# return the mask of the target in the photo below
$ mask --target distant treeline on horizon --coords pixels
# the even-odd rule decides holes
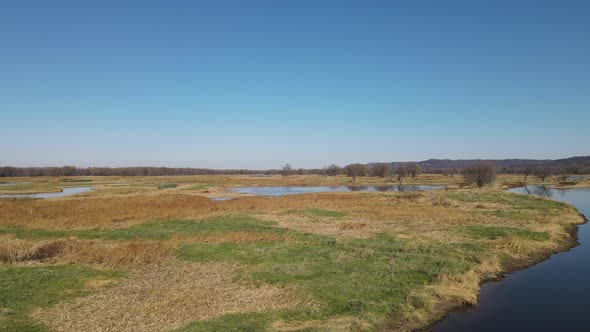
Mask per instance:
[[[6,166],[0,167],[0,177],[26,177],[49,176],[177,176],[200,175],[292,175],[296,174],[303,175],[309,174],[324,175],[330,175],[345,174],[345,169],[351,165],[340,167],[336,165],[327,166],[321,169],[313,169],[293,168],[288,164],[280,169],[259,170],[237,169],[180,168],[160,167],[88,167],[84,168],[72,166],[54,167],[16,167]],[[509,174],[529,174],[533,168],[544,167],[550,174],[590,174],[590,156],[552,160],[515,159],[489,160],[474,159],[468,160],[431,159],[419,162],[397,162],[358,164],[359,165],[366,165],[370,175],[372,169],[376,169],[385,165],[392,168],[398,168],[410,165],[414,167],[418,166],[422,173],[455,174],[460,173],[463,168],[479,163],[494,164],[498,173]]]

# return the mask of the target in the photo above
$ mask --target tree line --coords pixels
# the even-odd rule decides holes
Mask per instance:
[[[416,162],[410,162],[406,163],[382,163],[364,164],[356,163],[347,165],[343,167],[334,164],[327,166],[323,169],[323,174],[327,176],[346,175],[353,178],[355,182],[357,177],[369,176],[387,178],[392,181],[397,177],[398,181],[401,181],[403,177],[409,176],[414,177],[422,172],[422,168]]]
[[[398,162],[396,163],[375,163],[367,164],[355,163],[343,166],[332,164],[321,169],[313,169],[295,168],[288,164],[279,169],[258,170],[238,169],[179,168],[163,167],[120,167],[116,168],[102,167],[77,167],[73,166],[51,167],[14,167],[6,166],[0,167],[0,177],[27,177],[50,176],[172,176],[195,175],[274,175],[278,174],[287,175],[305,175],[312,174],[330,176],[342,175],[351,176],[355,181],[358,177],[371,176],[401,181],[405,177],[414,177],[423,172],[443,174],[451,177],[464,173],[466,169],[477,165],[460,168],[425,168],[416,162]],[[590,166],[571,165],[562,167],[552,166],[535,166],[504,168],[498,167],[492,163],[484,163],[494,167],[495,173],[506,174],[521,174],[525,182],[529,176],[536,176],[544,180],[547,176],[566,174],[590,174]]]
[[[28,177],[51,176],[174,176],[197,175],[269,175],[282,174],[282,171],[277,169],[263,170],[233,169],[184,168],[158,167],[121,167],[117,168],[101,167],[87,167],[87,168],[71,166],[55,167],[15,167],[5,166],[0,168],[0,177]],[[294,174],[322,174],[322,169],[298,169]]]

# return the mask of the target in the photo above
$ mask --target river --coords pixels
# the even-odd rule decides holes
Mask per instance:
[[[578,239],[580,244],[569,251],[552,255],[549,259],[529,268],[509,274],[502,280],[485,283],[482,287],[477,306],[470,310],[453,313],[428,330],[439,332],[454,331],[590,331],[590,316],[587,316],[590,304],[590,223],[578,226]],[[513,188],[512,192],[545,196],[574,205],[583,215],[590,216],[590,188],[554,189],[537,186]]]
[[[74,195],[92,190],[92,187],[70,187],[68,188],[63,188],[61,192],[40,193],[30,194],[0,194],[0,198],[49,198],[62,197],[67,196]]]

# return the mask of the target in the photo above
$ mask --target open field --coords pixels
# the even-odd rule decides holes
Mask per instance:
[[[173,189],[182,190],[184,194],[196,194],[208,197],[224,196],[228,197],[235,196],[225,191],[226,188],[245,186],[347,186],[396,185],[400,184],[397,178],[359,177],[354,183],[350,177],[342,176],[296,175],[285,177],[279,175],[267,176],[227,175],[203,175],[201,176],[168,176],[134,177],[103,176],[97,177],[42,177],[20,178],[1,178],[0,183],[15,185],[5,186],[0,186],[0,194],[25,194],[45,192],[57,192],[66,187],[91,186],[101,190],[85,195],[99,195],[103,196],[142,193],[161,193],[160,190]],[[439,174],[420,174],[415,177],[403,177],[401,184],[408,185],[442,185],[459,186],[464,185],[463,177],[458,175],[452,176],[447,176]],[[526,180],[526,184],[544,184],[562,187],[590,187],[590,175],[586,175],[584,180],[560,185],[560,178],[556,176],[549,176],[543,181],[533,176],[529,176]],[[498,176],[496,187],[516,185],[522,185],[525,181],[522,175],[503,174]]]
[[[96,190],[71,197],[48,199],[0,199],[0,330],[58,331],[87,330],[127,331],[131,329],[146,331],[178,330],[183,331],[338,331],[409,330],[426,326],[454,306],[476,303],[480,283],[506,271],[536,263],[551,253],[567,249],[575,243],[572,226],[584,221],[573,207],[547,199],[504,192],[502,187],[522,181],[522,176],[501,176],[493,187],[421,192],[364,192],[311,194],[277,197],[258,197],[228,193],[227,188],[242,186],[304,185],[351,185],[351,178],[314,176],[267,177],[223,176],[147,177],[17,178],[4,180],[18,185],[0,187],[2,193],[59,191],[61,187],[92,186]],[[463,178],[424,174],[404,180],[403,184],[432,184],[460,186]],[[396,185],[385,179],[362,177],[354,185]],[[211,197],[237,197],[228,201],[212,201]],[[548,178],[545,182],[556,185],[560,179]]]

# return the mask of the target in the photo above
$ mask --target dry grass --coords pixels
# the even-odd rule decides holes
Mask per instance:
[[[128,241],[124,242],[97,240],[86,241],[80,240],[70,240],[65,243],[63,250],[56,257],[55,262],[62,264],[82,264],[94,266],[114,268],[137,268],[149,265],[160,264],[169,260],[173,257],[172,247],[167,244],[161,242],[143,241]]]
[[[147,221],[163,219],[196,219],[214,215],[237,213],[249,213],[253,214],[276,213],[291,209],[312,207],[350,212],[354,217],[361,216],[375,220],[392,219],[402,222],[409,222],[417,220],[448,224],[462,223],[471,217],[459,211],[443,206],[427,202],[428,197],[437,193],[430,193],[422,198],[423,202],[419,203],[378,194],[330,193],[286,196],[273,198],[263,197],[248,197],[222,202],[213,201],[204,197],[185,194],[162,193],[158,195],[138,195],[118,197],[88,197],[51,200],[13,199],[0,199],[0,226],[20,226],[28,228],[62,229],[118,228]]]
[[[178,328],[194,320],[203,320],[230,313],[247,312],[257,312],[274,309],[289,308],[300,304],[293,294],[295,288],[244,284],[231,281],[237,267],[232,265],[219,263],[209,264],[176,264],[145,271],[113,287],[101,290],[91,296],[60,304],[54,308],[38,310],[32,315],[56,331],[162,331]]]
[[[215,244],[234,243],[238,244],[251,243],[262,243],[275,242],[279,241],[285,243],[289,243],[295,240],[289,235],[269,233],[258,233],[246,231],[236,231],[238,232],[233,232],[218,234],[194,235],[185,235],[177,234],[171,238],[170,242],[179,244],[184,243],[208,243]]]
[[[459,275],[451,275],[445,274],[441,275],[436,283],[420,288],[416,289],[410,294],[402,311],[388,319],[382,327],[381,331],[411,331],[417,329],[419,330],[433,321],[433,319],[442,317],[447,311],[460,305],[476,305],[481,282],[492,278],[496,278],[504,271],[499,261],[498,256],[495,255],[481,262],[477,267]]]
[[[363,331],[370,330],[371,326],[365,322],[355,317],[347,316],[342,317],[337,317],[327,320],[314,320],[291,322],[286,322],[282,320],[276,321],[271,325],[270,330],[278,332],[312,331]]]
[[[7,264],[39,260],[55,257],[57,255],[62,251],[65,245],[65,241],[61,240],[44,241],[36,242],[16,239],[12,236],[0,235],[0,262]]]
[[[15,264],[36,261],[45,261],[50,264],[82,264],[100,267],[127,268],[133,268],[160,263],[172,257],[172,246],[161,242],[145,241],[128,241],[124,242],[116,241],[67,239],[34,241],[17,239],[12,236],[0,235],[0,262],[7,264]]]
[[[176,328],[196,320],[205,320],[233,313],[261,312],[276,309],[294,308],[307,310],[318,307],[318,303],[310,303],[304,292],[298,293],[292,285],[236,282],[236,275],[243,277],[245,267],[222,260],[200,263],[179,263],[177,249],[185,245],[202,244],[202,248],[259,248],[276,247],[277,243],[295,247],[299,245],[297,234],[310,233],[337,243],[349,241],[368,241],[384,234],[406,241],[402,250],[424,256],[423,249],[436,244],[441,248],[462,244],[482,246],[486,251],[476,265],[461,273],[437,275],[433,282],[414,288],[387,324],[387,331],[423,326],[452,306],[463,303],[472,304],[476,302],[480,282],[507,269],[498,262],[501,255],[517,261],[529,263],[552,251],[567,248],[571,239],[566,227],[582,221],[574,208],[561,206],[553,206],[546,200],[518,201],[518,197],[495,188],[413,193],[328,193],[274,197],[244,197],[222,202],[212,201],[207,197],[224,195],[224,187],[254,185],[331,185],[348,184],[349,178],[304,176],[259,178],[246,176],[205,176],[200,177],[125,178],[94,178],[96,191],[79,196],[45,200],[19,199],[0,199],[0,228],[9,234],[11,227],[51,230],[121,229],[152,221],[175,219],[201,220],[208,217],[244,214],[275,222],[269,227],[274,231],[258,232],[263,228],[243,229],[226,229],[204,232],[177,232],[158,241],[148,237],[122,237],[117,240],[72,238],[67,235],[54,239],[30,239],[0,234],[0,262],[5,265],[39,264],[44,265],[67,264],[130,270],[132,277],[105,288],[104,280],[96,280],[87,285],[92,295],[35,311],[35,317],[57,331],[91,330],[114,331],[158,331]],[[371,329],[373,325],[357,316],[339,313],[326,318],[295,321],[275,320],[269,327],[279,331],[314,329],[335,331]],[[442,183],[447,177],[426,174],[410,181],[426,183]],[[306,270],[295,261],[275,267],[279,275],[298,269]],[[298,213],[311,209],[321,209],[342,213],[338,218],[316,214]],[[383,179],[365,178],[357,184],[383,184]],[[157,189],[157,184],[177,183],[177,188]],[[350,254],[339,253],[333,260],[351,260]],[[216,184],[201,190],[182,190],[204,184]],[[469,226],[481,227],[474,233],[466,233],[461,230]],[[58,185],[59,181],[47,179],[41,186]],[[463,252],[448,249],[449,254],[462,256]],[[497,231],[507,231],[506,236],[494,236]],[[548,236],[539,240],[533,236],[541,233]],[[527,232],[510,233],[510,229],[519,229]],[[499,182],[517,180],[506,176]],[[257,280],[246,277],[239,280]]]

